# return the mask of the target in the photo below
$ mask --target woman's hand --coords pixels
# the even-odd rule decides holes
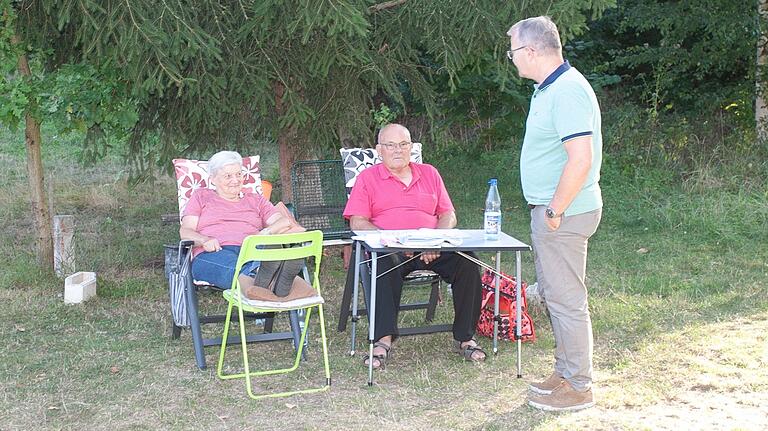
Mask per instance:
[[[207,252],[216,252],[221,250],[222,248],[219,242],[216,238],[209,238],[209,239],[205,241],[202,243],[203,249]]]

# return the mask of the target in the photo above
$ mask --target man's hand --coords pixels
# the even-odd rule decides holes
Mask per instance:
[[[420,255],[420,259],[427,265],[429,264],[440,257],[440,252],[434,251],[428,251],[426,252],[422,252]]]
[[[558,229],[560,225],[562,220],[562,216],[554,218],[550,218],[545,215],[544,216],[545,222],[548,227],[550,231],[554,231]]]

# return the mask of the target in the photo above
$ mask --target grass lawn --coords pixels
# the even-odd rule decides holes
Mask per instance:
[[[136,188],[127,185],[125,169],[114,159],[89,168],[76,163],[67,137],[45,136],[44,153],[55,213],[76,215],[77,269],[98,272],[98,297],[80,306],[63,305],[63,281],[35,268],[23,149],[17,136],[6,133],[0,140],[0,216],[1,220],[0,336],[6,346],[0,353],[0,429],[359,429],[371,425],[377,428],[458,430],[557,429],[767,429],[768,425],[768,198],[765,163],[753,177],[703,170],[678,178],[655,168],[621,173],[608,162],[602,181],[606,205],[602,225],[591,241],[588,274],[595,341],[596,408],[569,414],[542,413],[525,405],[527,382],[550,374],[554,342],[545,313],[532,308],[538,339],[523,346],[523,379],[515,378],[516,356],[514,345],[502,343],[499,354],[478,365],[464,363],[451,350],[449,333],[401,338],[386,370],[376,372],[376,386],[368,388],[361,357],[349,357],[349,332],[336,332],[344,275],[339,248],[329,248],[321,266],[333,383],[329,392],[263,401],[249,400],[242,380],[219,381],[214,372],[219,349],[207,348],[208,370],[196,369],[189,330],[178,340],[171,340],[167,285],[163,277],[162,245],[177,241],[176,226],[162,226],[159,215],[175,211],[175,185],[168,177]],[[459,212],[462,228],[479,226],[487,176],[499,176],[505,216],[504,230],[524,241],[529,241],[528,219],[519,190],[515,157],[510,156],[485,169],[487,160],[463,161],[446,157],[434,162],[442,171]],[[322,383],[317,320],[313,318],[308,362],[298,374],[255,382],[258,388]],[[251,344],[249,352],[255,364],[274,363],[290,356],[289,342]],[[450,295],[443,292],[445,303],[438,307],[437,321],[451,321]],[[206,311],[224,307],[217,293],[201,297]],[[532,258],[528,254],[523,261],[523,278],[534,281]],[[403,324],[420,322],[422,311],[403,313]],[[234,366],[239,358],[234,348],[227,364]],[[426,291],[409,291],[409,296],[424,297]],[[513,259],[506,259],[504,267],[511,272]],[[364,336],[358,338],[357,350],[364,348]],[[490,339],[479,340],[490,351]],[[368,330],[363,319],[359,334]],[[275,324],[285,328],[285,318]]]

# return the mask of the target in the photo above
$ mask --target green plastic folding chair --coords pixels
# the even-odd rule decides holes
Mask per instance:
[[[283,302],[259,301],[249,299],[242,294],[237,275],[233,278],[232,289],[223,292],[223,296],[228,302],[223,338],[227,339],[233,308],[237,308],[242,351],[243,372],[232,374],[224,374],[224,359],[227,346],[225,342],[221,346],[216,375],[222,380],[244,378],[248,395],[254,399],[270,397],[280,397],[303,393],[319,392],[329,389],[331,380],[323,308],[324,301],[321,295],[319,279],[319,271],[322,253],[323,233],[317,230],[308,232],[274,235],[251,235],[244,240],[236,266],[235,274],[239,274],[242,265],[250,261],[274,261],[313,258],[311,284],[316,292],[316,296]],[[305,309],[304,322],[292,366],[286,368],[252,371],[250,366],[246,340],[244,313],[283,312]],[[311,314],[316,307],[319,315],[325,382],[322,386],[303,389],[297,389],[274,393],[253,394],[252,378],[293,372],[299,368]],[[282,245],[284,248],[267,248],[260,246]]]

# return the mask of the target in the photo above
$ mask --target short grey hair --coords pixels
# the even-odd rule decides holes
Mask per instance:
[[[562,54],[562,47],[560,37],[557,27],[550,17],[546,16],[538,16],[519,21],[510,28],[507,33],[508,37],[516,36],[518,43],[522,46],[527,46],[546,54]]]
[[[242,158],[239,153],[232,151],[220,151],[212,156],[209,160],[207,169],[210,177],[214,177],[223,167],[232,164],[237,164],[242,167]]]

